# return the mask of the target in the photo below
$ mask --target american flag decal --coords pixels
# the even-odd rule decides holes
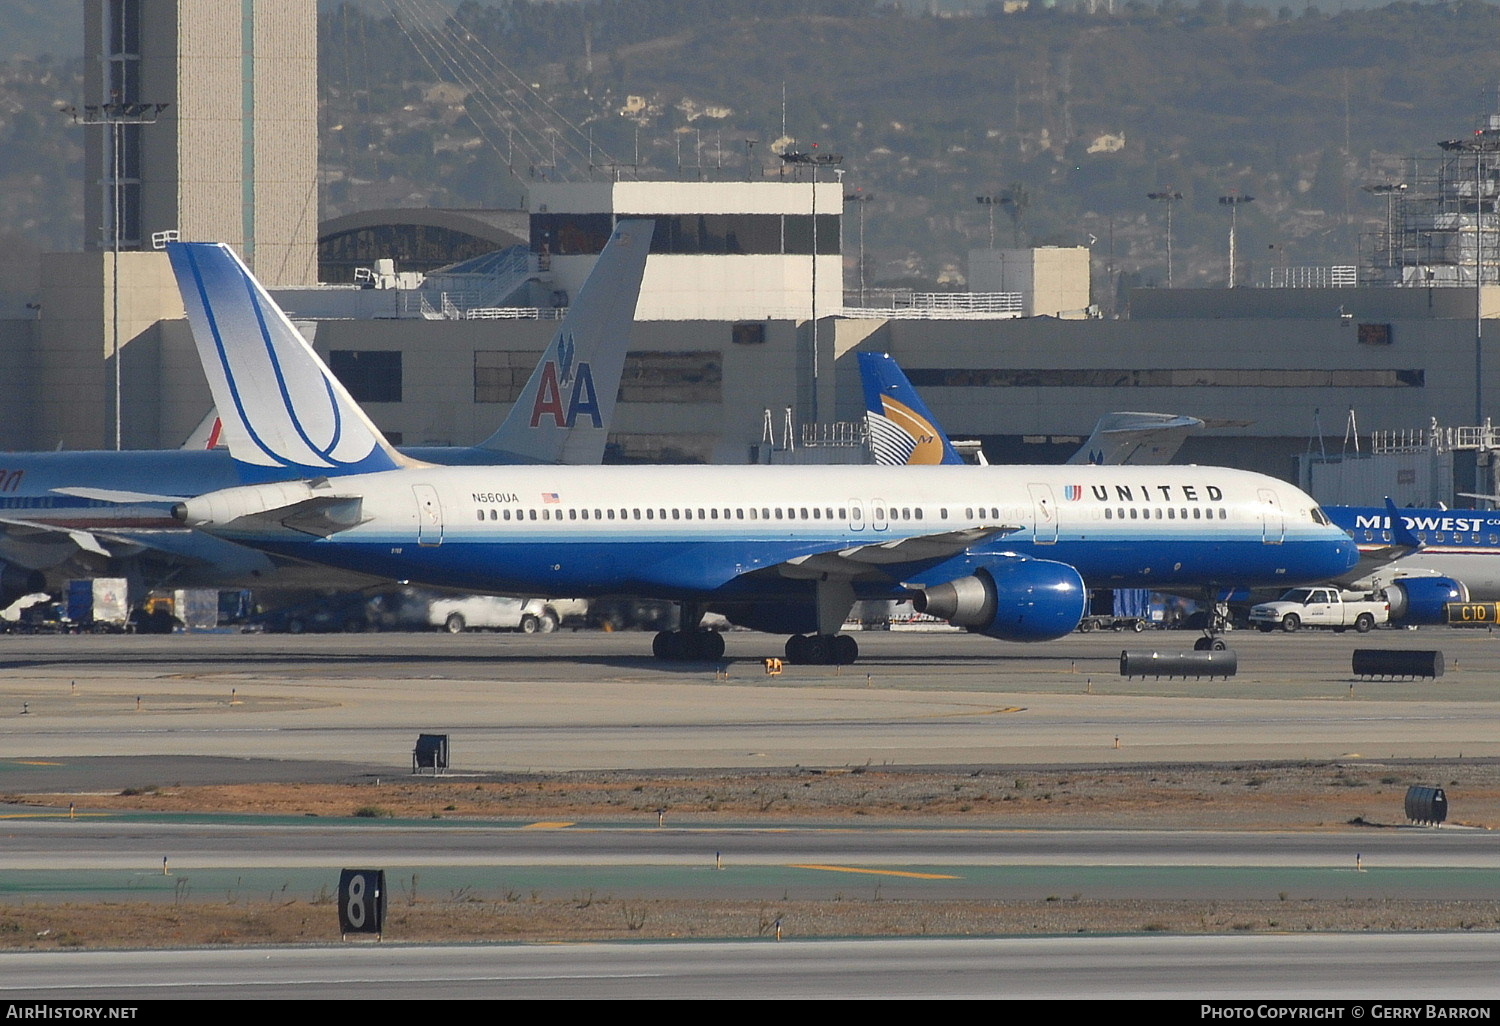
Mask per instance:
[[[1064,496],[1067,501],[1077,501],[1081,499],[1083,495],[1083,490],[1081,486],[1075,485],[1069,485],[1064,487],[1063,492]]]
[[[555,504],[560,502],[560,498],[559,493],[553,492],[542,493],[542,499],[545,504]]]

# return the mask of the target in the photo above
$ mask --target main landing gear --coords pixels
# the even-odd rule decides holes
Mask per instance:
[[[854,638],[848,635],[835,635],[817,634],[813,635],[795,635],[789,638],[785,647],[785,658],[788,663],[808,665],[851,665],[858,659],[858,646]]]
[[[653,640],[652,650],[655,657],[665,661],[692,662],[711,662],[721,659],[725,650],[724,638],[718,632],[702,629],[701,624],[706,609],[700,603],[683,601],[680,605],[680,630],[659,632]]]
[[[660,632],[654,637],[652,648],[654,657],[667,661],[712,662],[722,658],[726,646],[722,635],[715,631],[699,629]]]

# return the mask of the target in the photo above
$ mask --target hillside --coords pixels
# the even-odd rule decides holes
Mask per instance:
[[[988,245],[992,212],[995,244],[1094,244],[1097,299],[1110,305],[1109,271],[1125,284],[1166,280],[1166,210],[1146,193],[1170,189],[1184,197],[1173,205],[1174,280],[1178,285],[1222,282],[1226,277],[1228,216],[1218,197],[1236,192],[1256,198],[1238,213],[1241,279],[1262,280],[1270,264],[1356,263],[1360,235],[1384,224],[1386,205],[1359,187],[1403,175],[1402,157],[1433,154],[1435,141],[1463,134],[1499,105],[1500,53],[1471,41],[1497,38],[1500,8],[1486,2],[1404,3],[1331,15],[1217,0],[1116,3],[1112,14],[1039,7],[1005,15],[996,3],[968,17],[935,17],[868,0],[598,0],[459,4],[456,13],[474,50],[458,70],[410,20],[405,30],[374,1],[323,8],[320,23],[323,216],[384,205],[513,206],[531,175],[561,175],[551,163],[627,165],[621,175],[741,178],[776,164],[770,149],[785,131],[790,147],[842,153],[848,190],[863,189],[868,281],[957,286],[968,248]],[[46,249],[81,243],[81,137],[53,107],[81,92],[78,61],[0,60],[0,233]],[[580,131],[498,128],[465,80],[504,65]],[[854,279],[859,217],[849,217],[845,237]],[[1018,201],[987,209],[974,201],[981,195]],[[746,140],[756,140],[749,169]]]

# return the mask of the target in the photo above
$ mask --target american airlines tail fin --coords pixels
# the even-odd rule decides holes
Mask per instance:
[[[648,218],[619,221],[589,275],[503,425],[479,446],[520,462],[588,465],[601,463],[617,397],[654,222]]]
[[[895,360],[886,353],[861,352],[857,354],[864,391],[871,450],[878,465],[907,465],[964,464],[963,460]]]
[[[188,436],[180,448],[184,450],[205,450],[217,448],[221,441],[222,424],[219,419],[216,407],[210,407],[209,411]]]
[[[307,477],[343,475],[392,469],[411,462],[398,455],[228,245],[209,243],[168,243],[167,249],[187,311],[189,323],[222,425],[222,437],[247,481],[286,477],[288,470]]]
[[[1104,415],[1097,423],[1092,434],[1081,449],[1067,460],[1067,464],[1128,465],[1166,465],[1176,455],[1187,435],[1202,429],[1205,422],[1194,417],[1144,412],[1118,412]]]

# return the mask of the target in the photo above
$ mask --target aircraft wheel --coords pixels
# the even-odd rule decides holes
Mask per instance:
[[[665,630],[657,630],[657,636],[651,638],[651,654],[658,658],[669,660],[682,657],[682,640],[675,631]]]
[[[784,653],[786,662],[792,664],[803,664],[809,662],[809,638],[803,635],[792,635],[786,642]]]
[[[806,663],[813,665],[826,665],[831,663],[831,637],[822,635],[813,635],[806,638]]]
[[[725,646],[723,636],[713,631],[697,631],[694,636],[693,647],[697,658],[703,661],[716,661],[723,657]]]
[[[1209,650],[1211,643],[1213,639],[1209,637],[1201,637],[1195,640],[1194,647],[1194,651],[1204,651]]]
[[[463,633],[466,628],[466,621],[461,613],[453,612],[446,618],[444,626],[446,631],[451,634],[458,634]]]
[[[858,646],[854,637],[847,635],[839,635],[834,638],[834,650],[838,664],[843,665],[851,665],[857,661],[858,655]]]
[[[1211,638],[1210,650],[1215,651],[1226,651],[1228,648],[1228,644],[1223,638]]]

